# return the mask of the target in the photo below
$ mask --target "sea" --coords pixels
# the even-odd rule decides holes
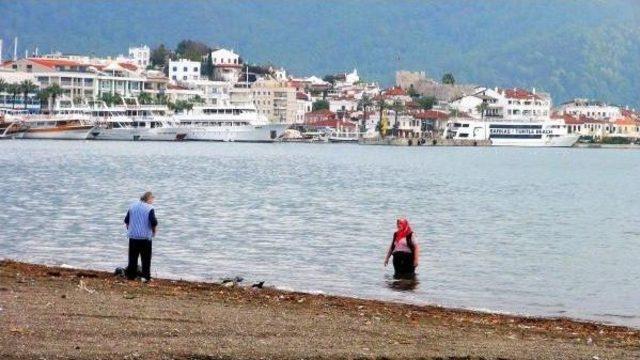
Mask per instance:
[[[156,195],[155,209],[160,224],[153,242],[152,276],[207,281],[239,276],[248,284],[265,280],[265,285],[299,291],[545,317],[566,317],[640,328],[640,150],[468,147],[398,147],[345,144],[262,144],[187,142],[123,142],[10,140],[0,142],[0,258],[111,271],[126,265],[128,242],[123,222],[128,207],[149,189]],[[382,265],[399,216],[409,220],[421,250],[417,284],[401,286],[391,278],[392,266]]]

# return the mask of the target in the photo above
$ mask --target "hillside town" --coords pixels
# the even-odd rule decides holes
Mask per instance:
[[[142,106],[165,106],[169,112],[188,114],[198,107],[225,107],[239,109],[249,105],[270,124],[286,124],[288,128],[282,139],[315,141],[323,131],[331,132],[336,140],[355,141],[366,136],[409,140],[409,144],[422,144],[433,139],[475,139],[473,134],[462,131],[465,126],[473,129],[476,122],[507,121],[549,121],[563,125],[566,134],[574,134],[581,142],[635,143],[640,136],[640,112],[625,106],[587,99],[575,99],[553,105],[551,95],[537,89],[487,87],[471,84],[459,84],[452,73],[444,74],[440,80],[429,78],[425,72],[396,71],[394,85],[386,88],[362,78],[356,69],[335,74],[300,76],[288,73],[286,69],[272,65],[249,64],[232,49],[208,47],[204,44],[188,40],[181,42],[175,51],[160,47],[153,49],[145,45],[130,47],[127,55],[108,57],[59,53],[39,54],[37,49],[18,57],[17,38],[12,59],[4,60],[0,52],[0,108],[6,113],[18,110],[28,114],[53,113],[66,107],[72,109],[98,102],[105,107],[124,108],[127,114]]]

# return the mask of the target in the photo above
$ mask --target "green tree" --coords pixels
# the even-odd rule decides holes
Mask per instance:
[[[29,80],[23,80],[25,81],[21,82],[19,86],[23,96],[24,106],[25,109],[27,109],[28,94],[36,92],[37,89],[38,91],[38,85]]]
[[[123,100],[122,96],[118,93],[110,94],[112,93],[103,93],[101,97],[99,98],[103,101],[104,101],[107,106],[119,105],[123,104]]]
[[[12,96],[12,108],[15,108],[17,97],[22,91],[20,86],[21,85],[12,83],[7,85],[6,86],[5,91],[9,94],[13,95]]]
[[[156,97],[156,102],[157,104],[166,105],[169,103],[167,95],[163,94],[157,94]]]
[[[428,110],[432,109],[436,102],[436,98],[431,96],[429,97],[421,97],[416,100],[417,103],[420,108],[424,110]]]
[[[379,120],[377,125],[376,128],[379,132],[382,139],[383,138],[384,139],[387,133],[388,127],[388,121],[384,115],[384,110],[387,105],[384,99],[380,99],[377,105],[379,109]]]
[[[481,119],[484,120],[486,109],[487,111],[488,106],[487,102],[483,100],[477,107],[476,105],[476,109],[481,115]]]
[[[212,49],[204,43],[192,40],[187,39],[179,42],[176,48],[175,53],[178,58],[188,59],[194,61],[202,62],[204,56],[211,53]]]
[[[204,63],[201,68],[201,74],[207,78],[207,79],[212,80],[214,67],[213,65],[211,53],[209,52]]]
[[[452,73],[445,73],[442,78],[442,83],[445,84],[451,85],[455,85],[455,79]]]
[[[152,49],[150,55],[150,61],[152,65],[158,68],[163,68],[168,65],[168,61],[173,55],[170,50],[166,48],[164,44],[160,44],[157,48]]]
[[[330,108],[329,103],[327,100],[318,100],[312,103],[312,111],[315,111],[324,109],[328,109]]]
[[[190,100],[194,103],[199,104],[204,104],[205,102],[205,101],[200,95],[196,95]]]
[[[39,101],[40,105],[40,109],[41,113],[42,111],[45,107],[45,102],[48,109],[48,102],[51,95],[48,89],[43,89],[37,92],[37,97]]]
[[[63,94],[63,90],[62,89],[57,83],[53,83],[53,84],[46,88],[46,90],[51,97],[52,101],[49,105],[50,106],[49,110],[51,110],[51,108],[55,106],[57,97]]]
[[[150,104],[153,102],[153,98],[150,93],[145,92],[141,92],[138,96],[137,98],[139,103],[144,105],[149,104]]]
[[[4,92],[6,89],[7,84],[5,80],[1,78],[0,79],[0,93]]]
[[[420,95],[415,89],[412,83],[407,91],[407,94],[414,100],[420,97]]]
[[[373,104],[373,102],[371,98],[365,93],[364,93],[361,98],[358,102],[358,109],[363,111],[363,117],[362,119],[360,132],[365,132],[366,130],[366,122],[368,118],[368,110]]]
[[[399,100],[395,100],[393,104],[392,103],[391,108],[394,112],[394,116],[393,135],[397,137],[397,132],[399,127],[398,118],[400,112],[404,111],[405,107],[403,103]]]

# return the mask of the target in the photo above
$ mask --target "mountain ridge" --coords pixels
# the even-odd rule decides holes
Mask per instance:
[[[557,103],[576,97],[595,98],[614,103],[640,107],[640,6],[632,0],[594,1],[510,0],[500,1],[402,1],[393,3],[385,1],[246,1],[230,2],[197,0],[189,1],[161,1],[141,0],[133,2],[28,0],[19,2],[0,0],[0,14],[11,14],[0,25],[0,35],[5,41],[5,55],[14,36],[20,36],[21,48],[39,46],[41,51],[60,50],[65,52],[113,55],[126,52],[127,46],[142,43],[157,47],[161,42],[173,48],[181,39],[192,39],[236,49],[248,62],[280,64],[296,75],[325,74],[357,68],[365,79],[391,84],[396,70],[423,70],[437,80],[446,72],[452,72],[459,82],[506,87],[534,87],[551,93]]]

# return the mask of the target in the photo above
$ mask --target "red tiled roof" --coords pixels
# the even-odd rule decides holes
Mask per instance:
[[[512,89],[508,89],[504,90],[505,96],[506,98],[517,99],[541,99],[541,97],[527,90],[516,88]]]
[[[307,94],[301,92],[297,92],[296,95],[296,99],[301,100],[309,100],[309,98]]]
[[[414,118],[421,119],[448,119],[449,115],[444,112],[435,110],[428,110],[420,112],[413,114]]]
[[[618,119],[614,122],[616,126],[617,125],[636,125],[638,122],[628,117],[625,117]]]
[[[553,119],[563,120],[566,125],[581,125],[585,123],[585,119],[581,118],[574,117],[569,114],[559,115],[561,114],[555,114],[550,117]]]
[[[328,120],[324,120],[315,122],[308,124],[318,127],[325,127],[336,128],[340,127],[355,128],[356,126],[357,125],[352,122],[343,120],[334,119],[330,119]]]
[[[405,90],[398,86],[397,86],[389,89],[384,92],[384,95],[389,96],[406,96],[407,94]]]
[[[333,112],[328,109],[322,109],[314,111],[308,113],[306,114],[317,115],[335,115]]]
[[[33,58],[29,58],[26,60],[28,60],[35,63],[45,67],[54,68],[57,66],[78,66],[83,65],[80,63],[72,60],[62,59],[55,59]]]
[[[135,65],[130,63],[118,63],[118,65],[128,70],[133,71],[137,71],[138,69],[139,68]]]

